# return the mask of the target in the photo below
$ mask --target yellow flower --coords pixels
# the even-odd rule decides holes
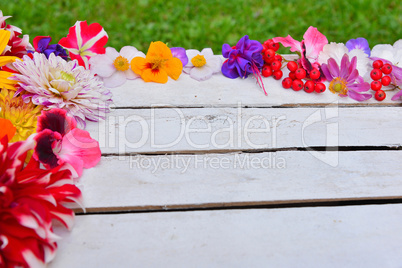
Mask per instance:
[[[13,86],[19,81],[15,81],[8,79],[8,78],[13,75],[12,73],[4,71],[0,71],[0,89],[3,88],[14,90],[16,90],[17,89]],[[8,42],[10,38],[11,33],[9,31],[5,30],[0,30],[0,55],[1,55],[6,47]],[[0,56],[0,68],[4,66],[9,63],[11,63],[18,59],[19,61],[19,57],[9,56]]]
[[[36,132],[37,124],[37,118],[40,114],[43,106],[37,106],[31,103],[25,103],[21,97],[13,97],[15,91],[10,91],[6,89],[2,89],[0,93],[0,118],[8,119],[16,129],[16,133],[10,142],[15,142],[25,140],[32,134]]]
[[[141,57],[135,57],[131,62],[131,67],[134,73],[139,74],[145,82],[151,82],[166,83],[168,80],[168,75],[175,80],[177,80],[182,72],[183,66],[181,62],[178,58],[173,57],[170,49],[162,42],[158,41],[156,42],[152,42],[148,50],[147,54],[145,58]]]

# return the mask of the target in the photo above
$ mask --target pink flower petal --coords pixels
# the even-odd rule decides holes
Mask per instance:
[[[369,99],[373,97],[372,96],[371,94],[360,94],[352,90],[349,90],[347,93],[349,97],[355,100],[360,101],[364,101]]]
[[[307,30],[303,36],[305,42],[306,50],[306,57],[313,60],[315,62],[317,59],[319,54],[323,49],[323,48],[328,42],[326,36],[321,33],[317,30],[317,28],[310,26]]]
[[[276,37],[272,39],[273,41],[277,43],[281,43],[284,47],[290,47],[290,51],[295,52],[297,51],[300,52],[302,51],[301,44],[302,43],[294,39],[289,35],[285,38],[281,37]]]

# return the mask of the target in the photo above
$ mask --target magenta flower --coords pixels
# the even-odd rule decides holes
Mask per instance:
[[[81,176],[83,168],[89,168],[93,167],[100,161],[101,153],[98,142],[90,137],[90,135],[87,131],[76,128],[77,123],[73,117],[67,117],[67,112],[62,109],[53,109],[49,111],[42,111],[42,115],[38,117],[38,124],[37,131],[38,133],[35,137],[36,144],[33,156],[35,160],[39,161],[47,168],[54,168],[65,163],[71,165],[72,169],[70,169],[72,173]]]
[[[372,96],[371,94],[359,94],[362,92],[367,92],[370,88],[370,84],[364,81],[356,68],[356,64],[357,58],[354,56],[350,62],[347,54],[345,54],[341,61],[341,66],[339,67],[336,61],[332,58],[328,59],[328,64],[322,64],[322,70],[327,80],[330,81],[329,89],[332,93],[337,94],[342,97],[348,96],[353,99],[359,101],[369,100]]]

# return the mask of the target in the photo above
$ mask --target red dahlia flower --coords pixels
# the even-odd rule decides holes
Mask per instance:
[[[30,139],[9,145],[7,135],[0,140],[0,267],[43,267],[53,259],[57,246],[56,242],[58,238],[52,231],[52,220],[58,220],[68,228],[72,227],[74,216],[72,210],[66,208],[62,204],[75,202],[80,203],[81,199],[81,191],[74,185],[71,172],[63,166],[48,170],[41,169],[39,163],[32,158],[28,165],[24,167],[26,152],[34,147],[34,141]]]

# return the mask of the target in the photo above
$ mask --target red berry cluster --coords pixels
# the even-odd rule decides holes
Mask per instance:
[[[281,55],[276,53],[280,47],[280,43],[275,43],[272,39],[268,39],[263,43],[263,47],[262,54],[264,60],[264,64],[262,70],[262,76],[267,77],[273,75],[273,77],[277,80],[281,79],[283,75],[283,73],[281,69],[283,59]]]
[[[375,94],[375,99],[379,101],[385,100],[386,94],[383,90],[381,90],[382,86],[386,86],[390,85],[391,81],[391,77],[389,75],[392,71],[392,65],[388,64],[389,63],[384,64],[382,60],[375,60],[372,65],[373,69],[370,73],[370,77],[374,80],[371,83],[371,89],[377,92]]]
[[[295,61],[291,61],[287,63],[287,67],[290,71],[289,76],[282,81],[282,86],[287,89],[291,88],[296,91],[303,89],[306,93],[311,93],[315,91],[317,93],[321,93],[326,90],[326,86],[322,83],[313,81],[319,78],[321,74],[318,69],[314,69],[310,72],[309,77],[312,80],[307,80],[304,84],[303,79],[307,79],[307,73],[305,69],[301,67]]]

